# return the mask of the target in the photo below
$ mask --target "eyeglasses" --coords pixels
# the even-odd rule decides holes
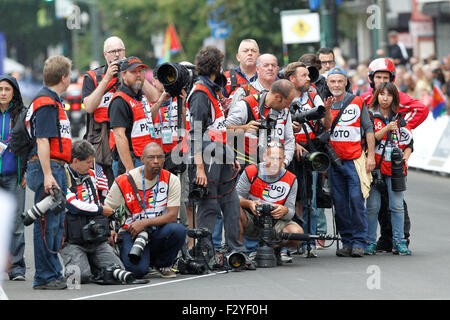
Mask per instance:
[[[116,49],[108,51],[105,52],[112,55],[115,55],[120,54],[120,53],[125,51],[125,48],[119,48],[121,49]]]
[[[321,61],[322,66],[323,65],[328,64],[330,64],[330,65],[336,62],[334,60],[330,60],[328,61]]]
[[[153,160],[160,160],[165,159],[165,155],[149,155],[147,156],[143,156],[144,159]]]

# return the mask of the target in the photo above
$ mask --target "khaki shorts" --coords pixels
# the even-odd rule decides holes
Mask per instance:
[[[247,224],[243,226],[244,236],[248,238],[254,239],[258,239],[259,237],[261,227],[257,224],[257,216],[256,216],[249,211],[245,209],[244,209],[247,219]],[[297,223],[291,220],[288,221],[284,220],[277,220],[274,227],[276,234],[280,234],[284,228],[288,225],[295,225],[299,227],[300,227]]]

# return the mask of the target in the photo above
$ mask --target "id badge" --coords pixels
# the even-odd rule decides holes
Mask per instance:
[[[156,137],[155,131],[153,126],[149,126],[149,130],[151,138],[155,139]]]
[[[162,143],[165,144],[172,144],[173,140],[172,133],[170,127],[166,127],[166,126],[162,128]]]
[[[385,149],[385,153],[384,157],[387,162],[391,161],[391,158],[392,146],[393,145],[390,144],[386,145]]]
[[[0,157],[2,157],[7,149],[8,148],[8,144],[3,143],[5,142],[0,142]]]

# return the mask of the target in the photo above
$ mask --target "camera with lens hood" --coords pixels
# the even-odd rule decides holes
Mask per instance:
[[[136,279],[133,273],[125,270],[120,267],[120,266],[116,264],[108,266],[104,269],[103,276],[103,284],[117,284],[117,282],[122,283],[126,283],[128,284],[134,282]]]
[[[191,64],[184,64],[167,62],[158,66],[156,72],[156,78],[163,84],[165,91],[169,93],[172,97],[176,97],[180,95],[183,88],[188,94],[197,78],[195,71],[195,66]]]
[[[406,190],[406,179],[404,171],[403,162],[403,153],[401,149],[397,147],[392,149],[391,156],[391,173],[392,191],[397,192],[401,192]]]
[[[49,195],[37,203],[31,208],[22,214],[23,222],[25,226],[29,226],[38,218],[40,218],[46,214],[50,210],[56,215],[65,209],[66,200],[65,196],[60,189],[53,185],[53,195]]]

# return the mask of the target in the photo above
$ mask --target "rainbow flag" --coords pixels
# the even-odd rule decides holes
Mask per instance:
[[[441,115],[445,113],[446,107],[446,100],[444,95],[439,87],[435,85],[434,87],[433,85],[433,93],[432,97],[431,108],[433,116],[435,119]]]
[[[181,45],[174,26],[173,24],[169,24],[167,28],[164,36],[163,51],[163,56],[159,59],[158,64],[160,64],[166,62],[170,62],[170,57],[181,50]]]

